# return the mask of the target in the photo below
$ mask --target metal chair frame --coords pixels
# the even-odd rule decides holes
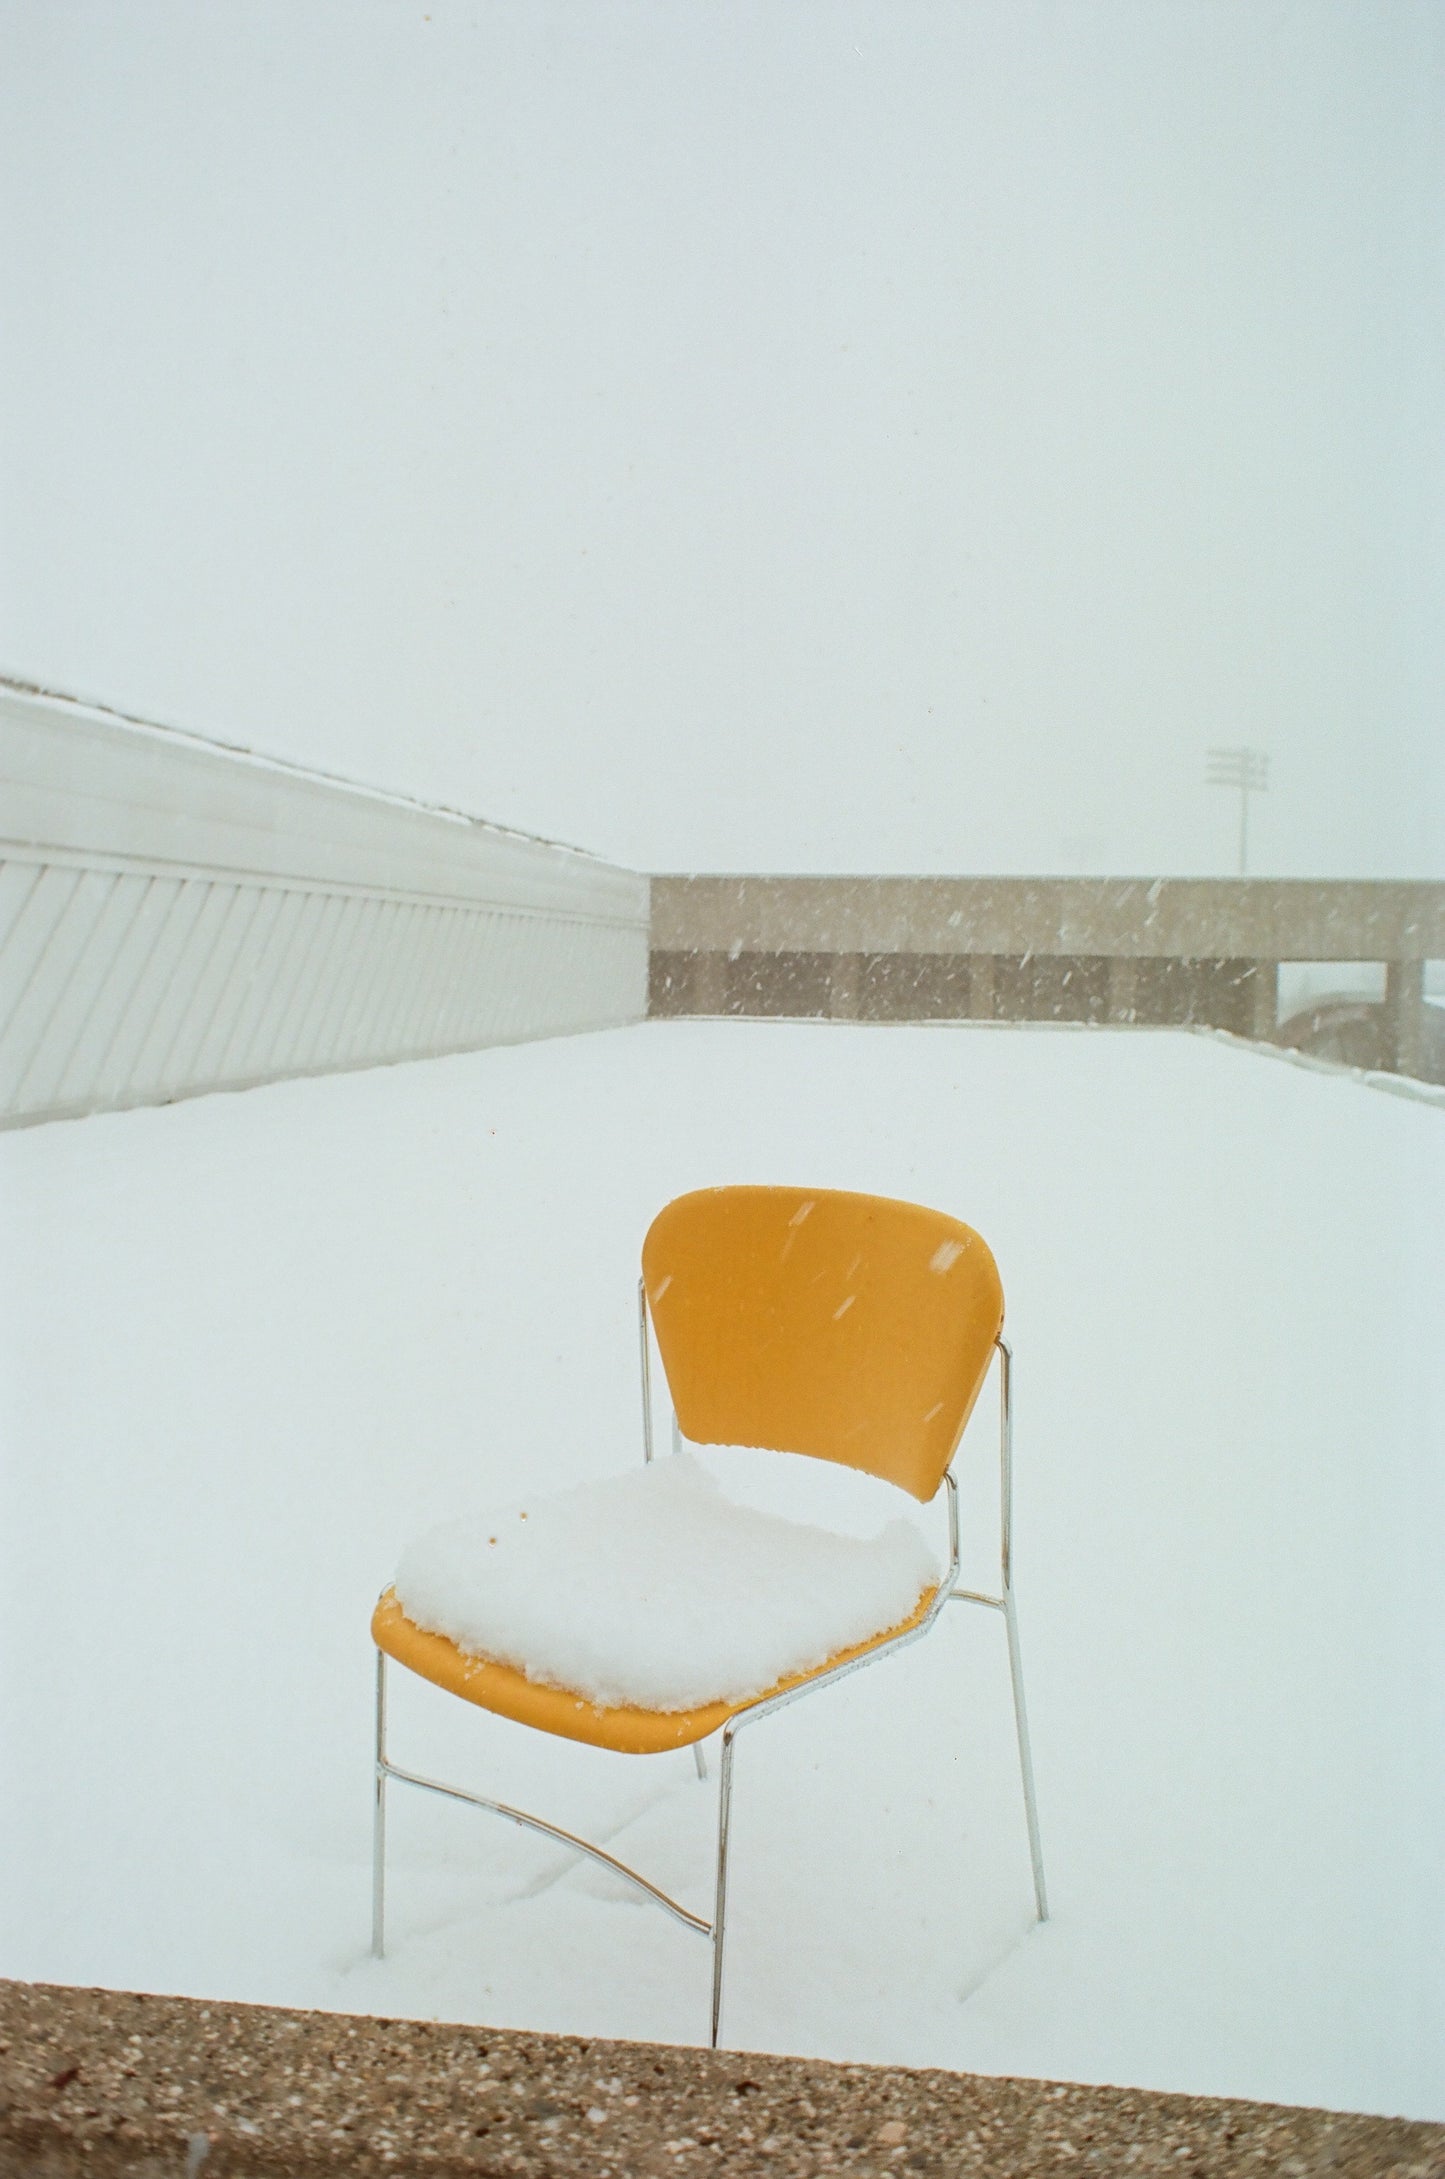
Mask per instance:
[[[942,1478],[947,1490],[950,1564],[926,1615],[915,1625],[855,1657],[776,1695],[761,1697],[732,1716],[722,1728],[713,1919],[692,1912],[646,1877],[598,1846],[534,1814],[410,1771],[390,1761],[386,1748],[387,1701],[386,1654],[378,1647],[376,1681],[373,1849],[372,1954],[384,1957],[386,1786],[391,1779],[479,1808],[553,1839],[613,1872],[688,1928],[709,1939],[712,1947],[711,2047],[718,2048],[721,2021],[734,1742],[740,1730],[908,1646],[928,1632],[950,1601],[969,1603],[1002,1613],[1005,1624],[1034,1894],[1039,1922],[1049,1919],[1012,1580],[1013,1355],[1002,1335],[995,1339],[1000,1368],[1000,1594],[959,1588],[960,1542],[957,1482],[950,1467]],[[645,1462],[654,1458],[648,1303],[644,1283],[638,1281]],[[708,1775],[700,1741],[693,1744],[699,1779]],[[681,1443],[676,1413],[672,1417],[673,1450]]]

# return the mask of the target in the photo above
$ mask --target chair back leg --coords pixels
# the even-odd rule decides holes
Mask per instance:
[[[1041,1923],[1049,1918],[1025,1700],[1017,1620],[1011,1591],[1005,1591],[1004,1608],[1017,1735],[1033,1881],[1038,1918]]]
[[[1001,1601],[1006,1625],[1011,1678],[1033,1880],[1039,1921],[1049,1919],[1024,1692],[1019,1639],[1012,1587],[1012,1467],[1014,1403],[1014,1357],[1009,1343],[1001,1334],[994,1340],[999,1359],[1000,1429],[1001,1563]]]

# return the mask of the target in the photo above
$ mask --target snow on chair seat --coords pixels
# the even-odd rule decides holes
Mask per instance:
[[[404,1553],[396,1582],[377,1608],[373,1637],[396,1660],[480,1706],[567,1737],[629,1752],[651,1752],[703,1740],[746,1704],[798,1684],[918,1623],[936,1592],[940,1570],[919,1532],[902,1519],[865,1541],[733,1504],[690,1453],[499,1514],[438,1527]]]

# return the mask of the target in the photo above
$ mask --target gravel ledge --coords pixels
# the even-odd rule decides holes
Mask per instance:
[[[1445,2179],[1445,2126],[1295,2108],[1103,2088],[644,2045],[0,1981],[0,2174],[5,2179],[272,2179],[383,2179],[383,2175],[522,2179],[630,2179],[631,2174],[850,2175],[850,2179],[1082,2178],[1082,2174],[1328,2174],[1357,2179]]]

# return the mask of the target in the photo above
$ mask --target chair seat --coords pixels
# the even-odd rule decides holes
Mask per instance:
[[[393,1585],[401,1610],[416,1627],[454,1643],[464,1655],[494,1663],[592,1708],[711,1714],[720,1722],[793,1674],[813,1674],[847,1646],[874,1641],[904,1620],[939,1577],[936,1557],[912,1520],[890,1518],[869,1538],[782,1516],[728,1496],[700,1454],[687,1450],[613,1474],[528,1496],[526,1503],[448,1519],[414,1540],[401,1554]],[[889,1502],[899,1496],[888,1485],[869,1486]]]
[[[581,1742],[626,1753],[651,1753],[683,1747],[707,1738],[737,1714],[885,1644],[923,1621],[932,1605],[937,1587],[927,1588],[908,1618],[860,1643],[841,1650],[808,1671],[779,1681],[763,1694],[686,1711],[599,1707],[585,1696],[537,1682],[509,1666],[465,1653],[448,1638],[422,1629],[408,1618],[390,1587],[376,1604],[371,1630],[375,1645],[391,1658],[441,1688],[513,1721]]]

